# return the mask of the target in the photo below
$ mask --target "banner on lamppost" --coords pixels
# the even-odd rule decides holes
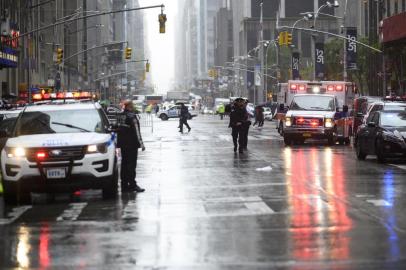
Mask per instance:
[[[255,76],[254,80],[255,82],[255,86],[261,86],[261,66],[257,64],[256,66],[255,64],[254,76]]]
[[[315,46],[315,72],[316,78],[322,79],[325,75],[325,66],[324,43],[316,43]]]
[[[357,28],[353,27],[349,27],[346,31],[346,37],[348,38],[346,41],[346,66],[348,70],[355,69],[357,69],[357,42],[356,44],[357,36]]]
[[[292,71],[292,79],[295,80],[301,79],[300,78],[300,69],[299,65],[300,61],[300,53],[298,52],[293,52],[292,55],[292,61],[291,65]]]

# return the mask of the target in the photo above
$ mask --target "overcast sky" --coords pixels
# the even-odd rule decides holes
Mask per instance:
[[[167,16],[166,30],[166,34],[159,34],[158,14],[161,12],[159,8],[146,10],[144,11],[147,31],[146,34],[146,45],[149,49],[151,65],[151,74],[154,86],[156,84],[156,92],[161,93],[166,93],[171,84],[174,77],[174,24],[178,6],[178,0],[140,0],[139,2],[141,6],[157,5],[164,4],[165,8],[164,12]]]

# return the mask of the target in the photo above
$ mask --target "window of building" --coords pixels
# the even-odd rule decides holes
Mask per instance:
[[[398,0],[395,0],[394,5],[394,14],[398,14],[399,12],[399,7]]]
[[[392,0],[386,0],[387,7],[386,8],[386,13],[387,17],[390,17],[391,15],[391,3],[390,1]]]
[[[402,11],[405,12],[406,10],[406,0],[402,0]]]

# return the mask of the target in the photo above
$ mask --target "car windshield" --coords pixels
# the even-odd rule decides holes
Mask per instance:
[[[326,96],[314,96],[310,95],[308,96],[296,96],[292,102],[290,109],[293,110],[316,111],[335,111],[335,106],[334,97]]]
[[[406,127],[406,112],[402,111],[398,112],[382,113],[381,116],[381,124],[382,126],[395,127]]]
[[[80,110],[67,110],[45,111],[36,111],[23,113],[16,126],[16,136],[27,135],[58,133],[66,133],[89,132],[96,132],[101,133],[105,132],[102,122],[102,120],[97,110],[92,109]]]

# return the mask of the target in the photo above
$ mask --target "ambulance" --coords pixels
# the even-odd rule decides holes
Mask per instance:
[[[354,84],[350,82],[340,81],[317,81],[291,80],[286,83],[281,83],[278,87],[277,101],[279,105],[278,112],[276,115],[278,132],[284,137],[284,141],[286,145],[297,144],[302,144],[308,139],[326,139],[330,145],[334,145],[337,141],[341,144],[349,144],[352,133],[352,118],[349,114],[349,107],[353,105],[353,101],[356,96]]]

